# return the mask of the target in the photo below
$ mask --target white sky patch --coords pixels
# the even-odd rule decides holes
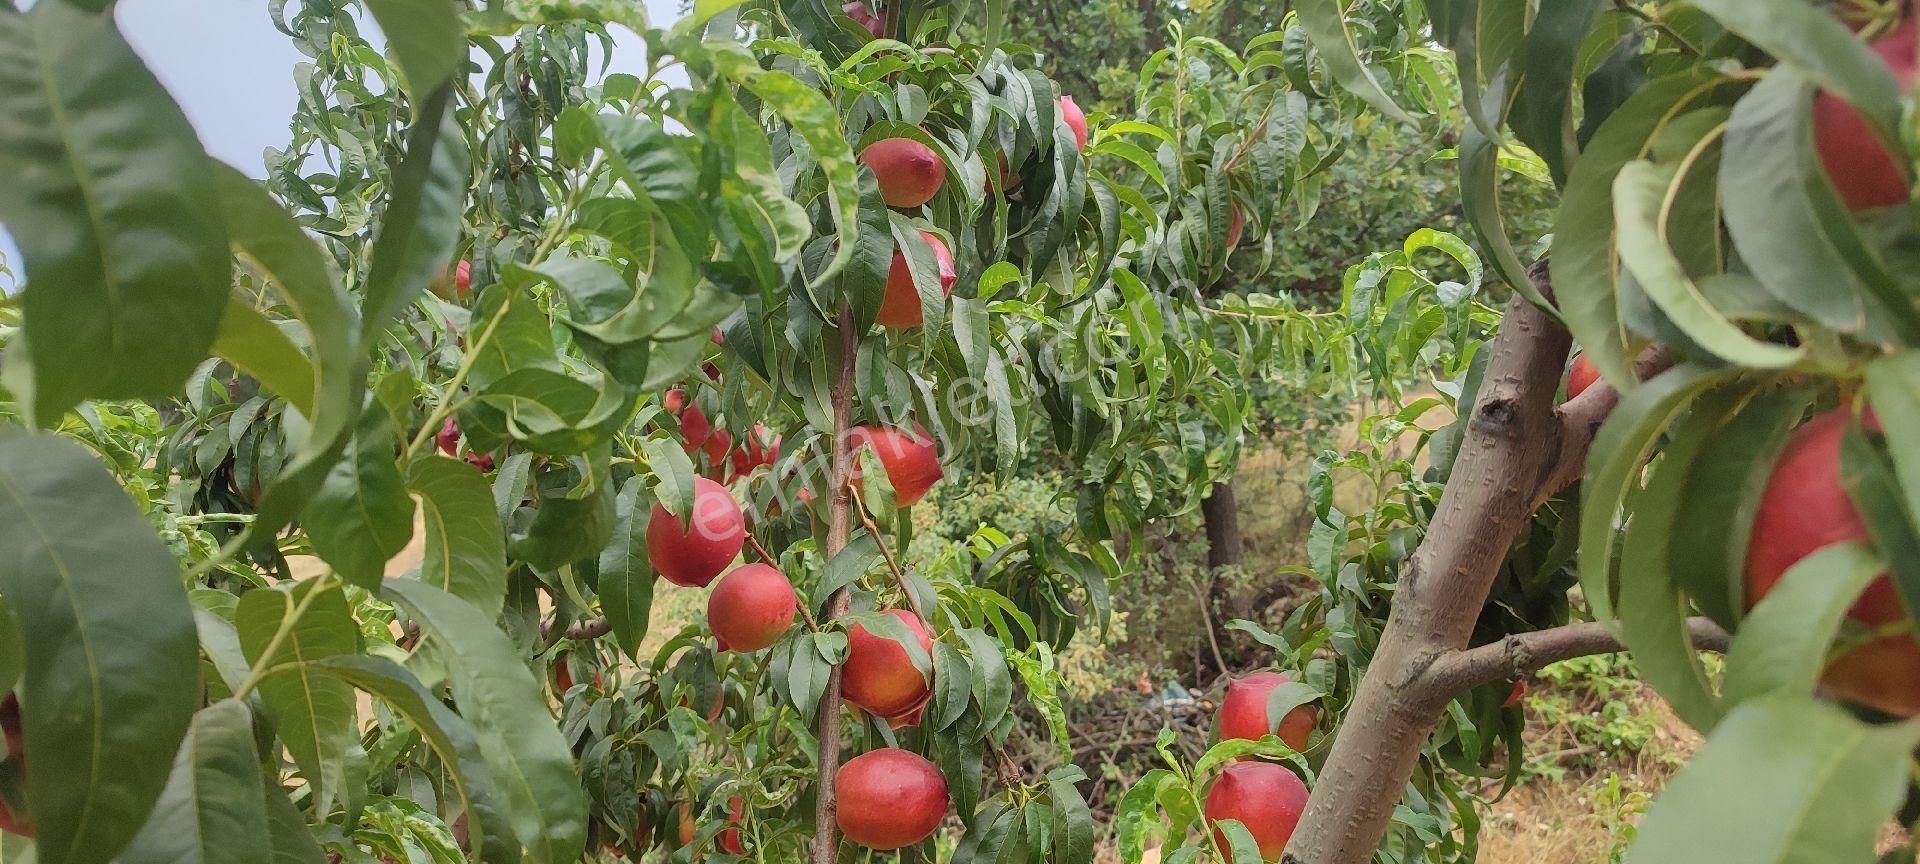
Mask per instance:
[[[266,0],[120,0],[116,17],[124,36],[171,93],[195,127],[209,153],[255,178],[263,175],[263,150],[286,146],[291,137],[289,122],[296,100],[293,70],[305,58],[271,22]],[[645,41],[615,25],[615,52],[608,72],[645,73]],[[0,273],[0,293],[12,293],[25,279],[24,264],[10,235],[0,225],[0,261],[12,274]],[[644,0],[649,19],[655,27],[666,27],[679,17],[679,0]],[[364,21],[363,31],[377,47],[383,40],[370,20]],[[664,74],[676,84],[685,82],[684,71],[676,67]]]

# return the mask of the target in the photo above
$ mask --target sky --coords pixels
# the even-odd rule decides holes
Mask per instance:
[[[295,104],[293,69],[304,58],[272,24],[266,0],[120,0],[116,20],[127,40],[171,93],[193,123],[209,153],[254,177],[261,177],[264,148],[285,146],[289,138],[288,120]],[[644,72],[644,44],[636,35],[615,27],[617,45],[611,71]],[[23,279],[23,264],[10,237],[0,225],[0,255],[14,272],[13,279],[0,274],[0,290],[11,290],[13,281]],[[662,28],[678,17],[679,0],[633,0],[645,3],[652,25]],[[377,29],[363,28],[378,45]]]

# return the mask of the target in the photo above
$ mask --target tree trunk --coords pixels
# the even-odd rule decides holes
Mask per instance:
[[[1397,589],[1382,640],[1343,722],[1283,861],[1287,864],[1365,864],[1371,860],[1439,716],[1448,702],[1474,687],[1529,673],[1553,661],[1621,649],[1607,625],[1587,623],[1510,636],[1499,643],[1467,649],[1472,630],[1508,549],[1543,503],[1581,477],[1594,435],[1620,398],[1604,381],[1558,407],[1553,404],[1571,340],[1564,327],[1520,297],[1513,298],[1497,338],[1483,350],[1492,352],[1477,404],[1468,418],[1466,435],[1435,516]],[[1708,621],[1689,622],[1693,640],[1702,649],[1724,647],[1726,635]],[[1657,347],[1640,356],[1636,370],[1643,381],[1670,363]],[[1545,260],[1528,273],[1543,297],[1553,296]]]
[[[1210,570],[1241,566],[1245,559],[1245,547],[1234,488],[1230,482],[1220,482],[1213,485],[1210,493],[1202,502],[1201,509],[1208,546],[1207,564]],[[1211,601],[1219,613],[1221,622],[1253,618],[1255,609],[1252,593],[1232,580],[1219,580],[1217,572],[1214,577]]]
[[[1233,486],[1228,482],[1215,483],[1201,506],[1208,544],[1208,567],[1214,569],[1242,564],[1244,560],[1244,541],[1239,524],[1237,503]]]
[[[1399,583],[1382,641],[1350,707],[1284,860],[1296,864],[1366,864],[1377,850],[1439,714],[1452,695],[1428,684],[1424,674],[1437,662],[1467,647],[1472,629],[1510,545],[1528,523],[1541,488],[1554,474],[1561,448],[1560,422],[1553,403],[1571,340],[1565,328],[1517,295],[1510,304],[1499,334],[1486,348],[1492,356],[1456,464],[1427,534]],[[1535,265],[1536,282],[1546,282],[1544,266]]]

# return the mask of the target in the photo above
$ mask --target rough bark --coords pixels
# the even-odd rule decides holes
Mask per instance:
[[[842,340],[839,376],[831,392],[834,428],[831,442],[829,517],[825,551],[829,560],[848,545],[854,503],[850,497],[848,480],[851,470],[850,433],[857,339],[850,310],[842,313],[838,322]],[[816,830],[811,856],[813,864],[835,864],[839,847],[835,777],[839,764],[841,736],[841,666],[831,668],[819,708],[817,733]],[[848,613],[849,589],[841,588],[830,596],[825,620],[836,619]]]
[[[1239,524],[1237,503],[1233,486],[1228,482],[1214,483],[1209,495],[1202,501],[1201,508],[1208,545],[1208,566],[1215,569],[1242,564],[1244,557],[1244,541]]]
[[[1510,303],[1500,333],[1489,346],[1490,360],[1461,451],[1425,539],[1400,582],[1380,645],[1348,712],[1284,859],[1299,864],[1365,864],[1380,844],[1423,747],[1450,695],[1426,677],[1436,662],[1466,648],[1477,617],[1511,543],[1526,526],[1542,489],[1556,474],[1561,446],[1561,421],[1553,404],[1571,341],[1565,328],[1518,296]],[[1531,274],[1544,293],[1551,291],[1543,262]]]
[[[1556,661],[1624,649],[1607,624],[1583,623],[1512,636],[1496,643],[1468,649],[1473,627],[1510,546],[1540,505],[1582,476],[1595,433],[1619,400],[1619,393],[1603,382],[1560,406],[1554,405],[1571,339],[1564,327],[1518,296],[1510,304],[1500,333],[1488,347],[1491,358],[1461,451],[1428,532],[1399,585],[1382,641],[1350,708],[1283,861],[1292,864],[1364,864],[1372,859],[1438,718],[1448,702],[1476,686],[1527,675]],[[1693,619],[1688,626],[1696,647],[1724,651],[1728,636],[1709,620]],[[1637,371],[1644,380],[1672,363],[1664,352],[1654,348],[1638,359]],[[1529,272],[1543,296],[1553,296],[1544,260]]]
[[[1215,484],[1201,504],[1202,517],[1208,545],[1207,563],[1210,570],[1240,566],[1245,560],[1244,538],[1239,523],[1239,514],[1234,488],[1229,481]],[[1224,582],[1215,574],[1211,600],[1224,621],[1252,618],[1254,609],[1251,593],[1230,581]]]
[[[1575,658],[1627,650],[1611,627],[1601,622],[1579,622],[1545,630],[1510,635],[1501,641],[1450,654],[1435,663],[1424,677],[1425,686],[1447,695],[1448,700],[1479,686],[1527,677],[1552,664]],[[1691,618],[1686,625],[1695,649],[1725,653],[1730,635],[1708,618]]]

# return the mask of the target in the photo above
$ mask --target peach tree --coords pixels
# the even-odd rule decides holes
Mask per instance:
[[[1912,823],[1917,668],[1913,640],[1916,461],[1914,329],[1920,294],[1903,264],[1911,252],[1912,133],[1907,96],[1917,47],[1906,3],[1682,2],[1532,4],[1499,0],[1453,0],[1400,9],[1453,54],[1459,87],[1461,204],[1482,256],[1515,294],[1469,377],[1425,489],[1404,470],[1413,507],[1384,548],[1342,529],[1314,561],[1329,607],[1357,580],[1374,604],[1360,629],[1343,613],[1332,645],[1351,682],[1296,765],[1313,786],[1266,796],[1262,858],[1304,862],[1460,860],[1472,857],[1475,798],[1445,772],[1480,773],[1495,764],[1487,732],[1511,683],[1557,660],[1623,649],[1707,744],[1655,802],[1625,861],[1872,860],[1884,825]],[[1357,98],[1414,105],[1413,93],[1357,41],[1385,4],[1299,3],[1297,11]],[[1499,177],[1509,166],[1542,173],[1560,188],[1552,236],[1510,237]],[[1227,778],[1204,790],[1197,773],[1175,763],[1160,788],[1178,827],[1189,823]],[[1313,643],[1311,614],[1272,643],[1297,656]],[[1278,712],[1298,699],[1275,688],[1259,731],[1288,728]],[[1725,652],[1724,676],[1707,675],[1699,651]],[[1289,755],[1284,740],[1233,744]],[[1438,795],[1459,819],[1430,819]],[[1537,246],[1547,255],[1529,263],[1518,250]]]
[[[209,158],[182,112],[117,32],[111,1],[0,2],[0,217],[23,250],[23,290],[0,306],[0,502],[0,673],[11,692],[1,706],[0,829],[43,861],[572,861],[654,853],[682,860],[834,860],[856,845],[917,858],[1090,860],[1094,827],[1071,767],[1033,776],[999,752],[1014,723],[1035,722],[1068,751],[1054,651],[1107,616],[1128,532],[1183,506],[1223,468],[1204,454],[1209,427],[1232,433],[1258,321],[1216,322],[1173,284],[1196,221],[1137,194],[1084,152],[1111,135],[1038,72],[1026,49],[998,42],[1005,5],[700,2],[671,29],[655,29],[628,3],[321,0],[267,7],[302,54],[290,144],[266,153],[263,183]],[[913,504],[952,471],[1009,472],[1039,443],[1078,466],[1072,522],[1023,538],[985,528],[929,561],[905,558]],[[653,592],[711,585],[707,619],[673,634],[649,627]],[[645,73],[603,73],[619,30],[646,43]],[[1198,188],[1219,188],[1212,168],[1186,165]],[[952,809],[968,830],[936,833]]]

